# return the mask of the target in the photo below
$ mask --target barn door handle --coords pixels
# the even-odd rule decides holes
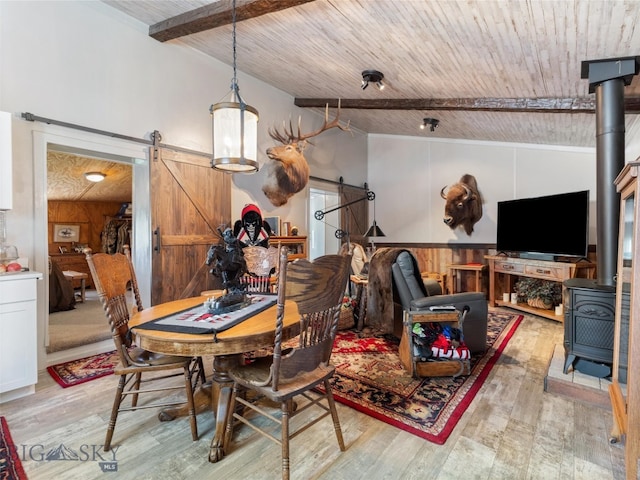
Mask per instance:
[[[156,252],[160,252],[161,246],[161,244],[160,227],[157,227],[153,232],[154,237],[155,235],[155,245],[153,249]]]

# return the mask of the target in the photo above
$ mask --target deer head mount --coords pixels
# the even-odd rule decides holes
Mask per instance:
[[[336,127],[343,131],[350,131],[349,122],[345,125],[340,125],[339,121],[340,111],[340,102],[338,102],[338,111],[333,121],[329,122],[329,108],[327,103],[325,111],[325,121],[320,129],[305,134],[301,133],[301,118],[298,119],[297,135],[293,133],[293,127],[290,120],[288,129],[283,121],[283,132],[273,129],[269,129],[269,135],[275,140],[279,141],[282,145],[269,148],[266,152],[269,159],[265,166],[266,175],[263,183],[262,190],[273,205],[277,207],[286,204],[289,198],[300,191],[307,185],[309,178],[309,166],[303,154],[304,150],[310,139],[329,129]]]

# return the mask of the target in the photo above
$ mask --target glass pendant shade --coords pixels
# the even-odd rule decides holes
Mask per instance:
[[[212,166],[217,169],[232,172],[254,172],[258,170],[257,151],[257,134],[258,112],[255,108],[237,101],[237,96],[232,91],[230,101],[222,102],[212,105],[211,109],[213,126],[213,157]]]
[[[233,79],[231,85],[230,96],[228,100],[211,105],[210,110],[212,123],[213,158],[211,164],[213,168],[231,173],[252,173],[258,170],[257,151],[257,133],[258,111],[244,102],[239,93],[237,78],[236,18],[236,0],[232,1],[233,47]]]

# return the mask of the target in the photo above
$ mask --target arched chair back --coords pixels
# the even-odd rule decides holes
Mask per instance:
[[[187,404],[188,412],[193,441],[198,439],[194,400],[193,394],[199,379],[204,381],[204,371],[201,358],[163,355],[145,350],[134,345],[129,325],[131,313],[143,310],[129,248],[126,244],[123,253],[112,254],[100,253],[93,254],[90,248],[84,250],[94,283],[110,326],[118,355],[120,361],[113,371],[119,380],[105,441],[104,450],[109,451],[119,412],[150,408],[166,407]],[[185,389],[186,400],[177,399],[138,405],[138,396],[145,393],[154,393],[157,398],[160,391],[172,391]],[[161,380],[181,374],[184,378],[184,383],[158,386],[153,388],[141,388],[141,384]],[[123,402],[127,396],[131,396],[131,407],[124,406]],[[128,302],[130,287],[133,295],[133,309]],[[160,375],[149,375],[155,372]],[[144,371],[145,379],[141,378]]]
[[[119,359],[125,365],[131,365],[133,361],[129,355],[128,350],[132,343],[129,325],[130,314],[136,311],[142,311],[143,307],[133,266],[131,260],[129,246],[124,246],[124,254],[118,253],[113,255],[102,253],[92,254],[91,248],[84,250],[99,298],[101,302],[106,316],[109,322]],[[132,295],[133,305],[128,303]],[[131,294],[128,293],[131,288]]]
[[[282,446],[282,479],[289,479],[289,440],[328,415],[332,416],[334,429],[340,448],[343,452],[345,447],[329,380],[333,376],[335,368],[330,362],[331,350],[336,336],[340,309],[344,291],[349,275],[351,256],[331,255],[323,256],[311,262],[301,259],[287,264],[287,249],[282,247],[280,257],[280,271],[277,294],[276,330],[273,355],[259,358],[252,363],[232,367],[228,373],[234,381],[234,388],[230,410],[231,417],[227,427],[227,446],[231,440],[234,424],[239,421],[264,434]],[[271,415],[266,417],[280,425],[281,438],[277,439],[252,420],[258,414],[264,414],[263,406],[255,404],[251,399],[265,397],[281,406],[282,418],[278,419]],[[300,316],[300,333],[295,342],[284,346],[282,340],[285,300],[295,300]],[[317,415],[310,415],[305,424],[290,430],[290,419],[311,407],[317,407],[322,411]],[[246,389],[256,391],[257,396],[243,395]],[[236,402],[242,404],[246,409],[236,408]],[[313,390],[321,386],[323,391]]]
[[[272,246],[267,248],[260,246],[248,246],[243,249],[243,254],[246,264],[248,273],[241,277],[241,282],[249,293],[271,293],[275,288],[276,283],[273,279],[277,279],[278,271],[278,260],[279,248]]]

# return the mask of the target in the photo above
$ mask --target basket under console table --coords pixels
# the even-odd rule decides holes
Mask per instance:
[[[489,264],[489,301],[491,306],[501,306],[515,309],[551,319],[560,322],[564,322],[564,314],[556,315],[554,310],[540,309],[521,302],[516,304],[503,300],[503,293],[511,293],[517,277],[528,277],[551,281],[560,282],[573,278],[581,278],[594,279],[596,264],[587,261],[571,262],[545,261],[496,255],[494,256],[485,256]],[[564,285],[563,287],[563,299],[564,297]]]

